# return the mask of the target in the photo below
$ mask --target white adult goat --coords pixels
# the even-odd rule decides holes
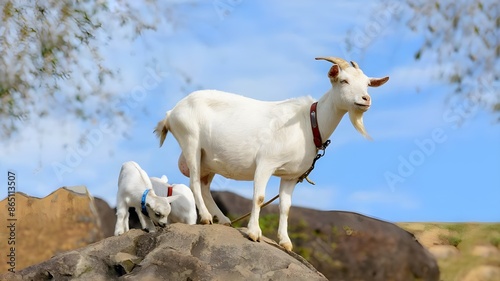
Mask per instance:
[[[182,184],[169,184],[167,176],[162,176],[162,178],[151,177],[150,179],[154,190],[157,195],[163,197],[176,197],[178,198],[170,203],[171,207],[171,211],[168,217],[168,223],[183,223],[192,225],[196,224],[197,215],[194,197],[192,191],[186,185]],[[169,194],[169,189],[171,190],[171,194]]]
[[[279,244],[288,250],[292,250],[292,244],[287,233],[288,215],[291,204],[291,196],[298,179],[310,166],[318,150],[311,132],[310,108],[314,101],[311,97],[305,97],[275,102],[265,102],[215,90],[206,90],[193,92],[177,104],[156,127],[156,132],[162,145],[168,131],[172,132],[182,150],[179,162],[180,169],[186,175],[190,175],[190,186],[193,192],[200,216],[202,224],[212,223],[212,215],[218,216],[220,223],[230,224],[230,220],[220,211],[210,194],[210,184],[215,174],[238,180],[254,180],[254,188],[252,210],[248,226],[248,235],[250,239],[256,241],[260,240],[262,233],[258,222],[261,205],[264,201],[265,189],[269,178],[273,175],[281,178],[279,193],[280,202],[279,206],[280,214],[278,233]],[[388,81],[389,77],[381,78],[368,78],[354,62],[349,63],[342,59],[331,57],[315,58],[329,61],[334,64],[328,73],[332,88],[318,101],[315,115],[322,140],[328,139],[347,112],[353,125],[362,135],[369,138],[364,128],[362,117],[371,105],[371,99],[367,92],[367,86],[378,87]]]
[[[120,235],[129,230],[129,207],[134,207],[140,221],[142,228],[150,232],[156,231],[155,224],[164,227],[168,222],[168,217],[171,211],[171,207],[170,203],[176,200],[179,196],[165,197],[160,197],[156,195],[151,182],[146,172],[135,162],[130,161],[123,164],[119,176],[117,198],[117,212],[116,210],[117,219],[115,227],[115,236]]]

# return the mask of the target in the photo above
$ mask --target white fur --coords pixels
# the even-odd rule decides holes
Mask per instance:
[[[170,203],[175,201],[178,197],[158,197],[152,189],[152,184],[146,172],[140,168],[138,164],[132,161],[123,163],[119,176],[117,198],[117,210],[116,212],[117,218],[114,235],[120,235],[129,230],[129,207],[134,207],[140,221],[142,228],[152,232],[156,231],[155,224],[163,227],[168,223],[168,219],[171,209]],[[146,189],[151,189],[146,198],[146,207],[149,217],[144,216],[141,211],[141,202],[143,194]]]
[[[287,232],[288,211],[291,205],[291,196],[298,179],[310,166],[317,152],[313,139],[309,115],[310,107],[314,100],[310,97],[305,97],[275,102],[260,101],[229,93],[214,90],[195,91],[178,103],[157,125],[156,132],[162,145],[168,131],[172,132],[182,150],[178,165],[183,174],[190,176],[190,184],[200,216],[202,224],[212,223],[212,215],[217,216],[222,224],[230,224],[230,220],[219,209],[212,198],[209,188],[214,175],[219,174],[225,177],[238,180],[254,180],[254,189],[252,211],[248,226],[248,236],[255,241],[260,240],[262,234],[258,221],[261,205],[264,201],[265,189],[269,178],[273,175],[281,178],[279,194],[280,200],[280,216],[278,232],[279,244],[291,251],[292,245]],[[350,119],[357,130],[367,137],[363,125],[362,116],[372,103],[367,91],[368,85],[379,86],[387,81],[388,77],[380,79],[368,78],[359,68],[341,66],[334,64],[328,74],[332,87],[318,102],[317,110],[319,127],[323,141],[327,140],[346,113],[350,114]]]
[[[178,222],[192,225],[196,224],[197,215],[194,197],[192,191],[186,185],[182,184],[172,184],[172,196],[178,197],[175,201],[171,202],[171,211],[168,217],[168,223],[174,223]],[[157,195],[162,196],[166,196],[167,192],[169,186],[167,177],[165,175],[161,178],[151,177],[150,179],[154,190]]]

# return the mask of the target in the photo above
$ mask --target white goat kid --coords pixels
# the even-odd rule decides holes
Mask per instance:
[[[156,195],[164,197],[176,197],[178,198],[170,203],[171,209],[170,213],[168,217],[168,223],[183,223],[192,225],[196,224],[197,219],[197,215],[194,196],[190,188],[183,184],[172,184],[172,185],[168,183],[168,179],[165,175],[161,178],[151,177],[150,179],[154,190]]]
[[[195,91],[178,103],[157,126],[156,131],[162,145],[168,131],[172,132],[182,150],[178,165],[184,174],[190,177],[190,186],[193,192],[200,216],[202,224],[212,223],[212,215],[218,216],[220,223],[230,224],[230,220],[224,216],[211,197],[209,187],[215,174],[238,180],[254,180],[254,186],[252,211],[248,226],[249,239],[256,241],[260,240],[262,233],[258,222],[261,205],[264,201],[266,185],[272,175],[280,177],[279,203],[280,215],[278,233],[279,244],[288,250],[292,250],[292,244],[287,232],[288,215],[291,204],[291,196],[298,179],[310,166],[318,150],[311,132],[310,109],[314,100],[310,97],[305,97],[275,102],[265,102],[215,90]],[[371,99],[367,92],[367,86],[378,87],[388,81],[389,77],[381,78],[368,78],[355,63],[332,57],[318,58],[334,63],[328,73],[332,88],[318,100],[316,115],[319,131],[323,140],[327,140],[347,112],[353,125],[364,137],[369,138],[364,128],[362,116],[370,107]]]
[[[146,172],[140,168],[138,164],[132,161],[123,163],[119,177],[117,199],[117,220],[115,228],[115,236],[120,235],[129,230],[129,207],[134,207],[140,221],[142,228],[150,232],[156,232],[155,224],[164,227],[168,222],[168,217],[171,211],[170,203],[176,200],[178,197],[161,197],[157,196],[152,188],[152,184]]]

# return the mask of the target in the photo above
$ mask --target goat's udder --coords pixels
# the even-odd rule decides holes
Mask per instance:
[[[182,153],[181,154],[179,157],[178,163],[178,167],[182,174],[187,177],[189,178],[190,176],[190,172],[185,159]]]

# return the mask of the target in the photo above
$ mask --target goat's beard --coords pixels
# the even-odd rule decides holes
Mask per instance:
[[[373,139],[369,136],[364,127],[363,118],[363,112],[356,110],[350,110],[349,113],[349,117],[352,124],[357,131],[363,135],[366,139],[371,140]]]

